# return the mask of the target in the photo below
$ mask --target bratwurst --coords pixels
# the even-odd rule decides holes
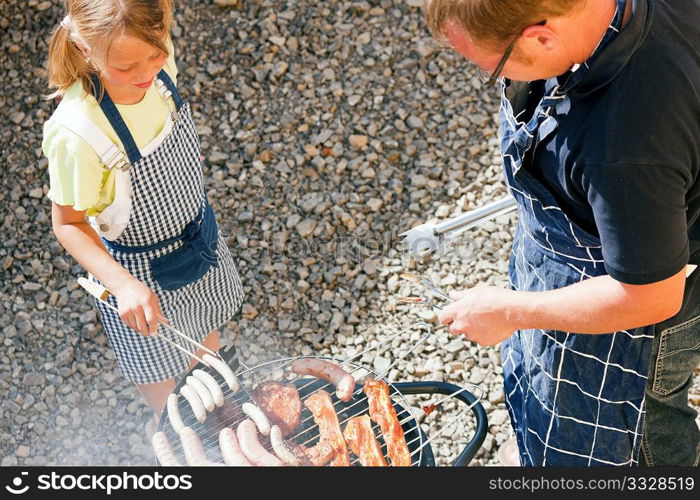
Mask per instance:
[[[290,368],[292,372],[302,375],[310,375],[327,381],[336,387],[336,395],[341,401],[346,402],[350,400],[354,390],[355,382],[353,377],[339,366],[324,360],[315,358],[301,358],[293,361]]]
[[[221,388],[214,378],[208,373],[203,370],[199,369],[195,369],[192,373],[194,377],[204,384],[209,391],[217,407],[222,407],[224,403],[224,397],[223,392]]]
[[[287,445],[284,441],[280,428],[275,425],[271,427],[270,436],[271,443],[276,456],[287,466],[299,466],[301,461],[292,453]]]
[[[172,428],[178,435],[185,426],[181,418],[179,411],[178,404],[179,398],[175,393],[171,393],[168,397],[167,402],[167,410],[169,418]]]
[[[240,389],[240,385],[236,376],[232,370],[226,362],[209,354],[204,354],[202,359],[217,371],[224,379],[231,391],[235,393]]]
[[[152,443],[156,457],[161,466],[181,466],[166,436],[164,432],[161,431],[154,434],[152,438]]]
[[[195,431],[189,427],[185,427],[180,433],[181,443],[188,465],[193,466],[220,466],[225,464],[214,463],[207,458],[201,442]]]
[[[237,436],[240,448],[245,456],[253,465],[262,466],[283,466],[282,462],[276,457],[266,450],[259,441],[257,429],[255,423],[249,419],[245,419],[237,426]]]
[[[230,427],[226,427],[219,433],[219,442],[220,448],[225,464],[232,466],[251,466],[252,464],[245,456],[240,448],[236,434]]]

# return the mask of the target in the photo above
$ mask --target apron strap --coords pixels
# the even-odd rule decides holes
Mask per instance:
[[[137,163],[142,157],[141,153],[134,140],[132,135],[113,101],[105,89],[104,90],[98,76],[93,74],[92,79],[97,97],[102,93],[102,99],[98,102],[101,108],[108,120],[120,139],[131,164]]]
[[[94,122],[85,116],[79,113],[58,112],[54,115],[54,119],[61,125],[83,139],[94,151],[103,165],[109,169],[116,168],[125,172],[131,165],[127,160],[124,154],[116,144],[110,140]]]
[[[161,68],[161,70],[156,77],[164,83],[171,94],[175,103],[176,108],[178,112],[183,104],[183,101],[174,83],[165,70]]]

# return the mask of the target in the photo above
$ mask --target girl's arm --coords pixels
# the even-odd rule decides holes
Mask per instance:
[[[54,202],[52,206],[52,228],[58,240],[68,252],[84,268],[94,276],[116,297],[121,318],[129,327],[146,335],[155,335],[162,314],[157,297],[146,285],[137,279],[112,258],[98,236],[85,219],[85,211],[76,211],[70,206],[59,205]]]

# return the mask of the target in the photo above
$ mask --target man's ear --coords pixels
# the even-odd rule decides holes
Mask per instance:
[[[554,50],[558,39],[557,33],[546,25],[547,24],[539,23],[534,25],[529,26],[523,30],[522,37],[529,41],[535,41],[544,49],[548,51]]]

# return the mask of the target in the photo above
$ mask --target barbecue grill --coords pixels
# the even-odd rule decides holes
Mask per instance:
[[[368,413],[367,399],[362,389],[363,382],[368,378],[383,379],[393,366],[426,340],[432,333],[430,326],[422,322],[411,327],[421,326],[429,332],[381,373],[354,360],[371,351],[389,347],[391,341],[410,329],[403,330],[391,336],[382,342],[346,360],[335,359],[330,357],[316,357],[340,365],[356,379],[356,385],[352,398],[345,403],[335,396],[335,387],[324,380],[306,376],[302,377],[290,371],[289,367],[294,360],[313,357],[309,356],[284,358],[249,367],[240,362],[234,347],[223,348],[218,351],[220,355],[236,374],[241,384],[240,390],[233,394],[219,373],[201,363],[190,370],[188,375],[195,369],[205,370],[215,378],[224,392],[224,405],[207,414],[205,423],[199,422],[184,398],[179,397],[179,410],[183,423],[193,429],[200,438],[208,459],[214,462],[223,463],[218,441],[219,432],[226,427],[235,428],[246,416],[240,407],[245,403],[252,400],[249,391],[259,384],[269,380],[295,384],[302,401],[319,390],[326,390],[331,396],[341,427],[352,417]],[[475,433],[451,465],[458,466],[469,464],[483,442],[487,431],[487,417],[480,400],[483,393],[480,387],[470,384],[479,395],[478,397],[465,389],[452,384],[434,381],[420,382],[389,383],[391,399],[404,433],[411,456],[413,466],[435,466],[436,462],[430,443],[459,419],[470,413],[475,417]],[[458,413],[452,416],[442,428],[428,437],[424,432],[404,396],[439,394],[444,395],[438,405],[445,401],[454,399],[461,402]],[[315,445],[319,439],[319,430],[310,411],[304,405],[301,416],[301,424],[285,440],[307,447]],[[181,463],[186,463],[179,437],[170,424],[167,407],[160,418],[159,430],[164,432]],[[377,425],[373,423],[374,430],[386,459],[386,446]],[[187,382],[184,374],[177,384],[173,392],[179,395],[179,389]],[[269,451],[273,450],[268,440],[262,439],[262,443]],[[356,457],[351,465],[360,465]]]

